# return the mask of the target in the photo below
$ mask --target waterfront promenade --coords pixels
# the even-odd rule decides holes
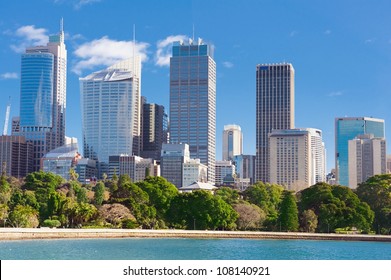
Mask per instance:
[[[72,229],[28,228],[0,228],[0,240],[14,240],[37,239],[68,239],[89,238],[205,238],[209,239],[218,238],[235,238],[258,239],[281,239],[316,240],[333,240],[356,241],[370,241],[391,242],[391,235],[374,235],[352,234],[325,234],[313,233],[291,232],[271,232],[249,231],[215,231],[193,230],[152,230],[130,229]]]

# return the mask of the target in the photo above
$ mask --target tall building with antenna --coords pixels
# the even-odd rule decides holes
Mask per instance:
[[[191,158],[199,158],[202,164],[208,166],[208,182],[215,183],[216,139],[216,64],[213,58],[213,46],[206,44],[200,39],[196,42],[190,39],[188,44],[181,42],[174,43],[170,60],[170,143],[179,144],[179,143],[188,144]]]
[[[80,83],[83,139],[84,157],[98,161],[99,173],[101,177],[104,173],[108,174],[109,170],[109,157],[112,156],[129,155],[127,156],[136,155],[139,151],[139,143],[135,144],[135,142],[140,141],[140,91],[141,65],[141,60],[139,56],[122,61],[103,70],[91,74],[83,78],[79,79]]]
[[[64,144],[65,136],[66,89],[67,55],[66,47],[64,41],[63,19],[61,21],[59,34],[49,36],[49,41],[46,46],[36,46],[27,48],[21,59],[20,117],[19,132],[14,132],[18,135],[25,136],[27,141],[32,143],[34,147],[34,153],[33,170],[36,171],[40,169],[40,160],[44,154]]]

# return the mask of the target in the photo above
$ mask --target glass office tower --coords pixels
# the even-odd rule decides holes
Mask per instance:
[[[19,131],[13,134],[25,136],[27,141],[33,143],[34,149],[34,155],[33,170],[36,171],[40,169],[40,160],[42,156],[51,150],[63,145],[65,140],[65,121],[66,99],[66,73],[67,53],[64,42],[64,33],[61,25],[61,31],[56,35],[49,36],[49,43],[45,46],[39,46],[27,48],[21,59],[21,86],[20,109],[20,123]]]
[[[359,135],[369,134],[373,134],[374,138],[375,137],[385,138],[385,129],[384,120],[380,119],[364,117],[345,117],[343,118],[335,118],[335,157],[336,177],[337,183],[341,185],[348,186],[349,184],[349,165],[348,161],[349,155],[348,146],[349,140],[353,140],[355,138]]]
[[[202,164],[207,165],[208,169],[208,181],[214,183],[215,179],[215,174],[216,108],[216,64],[213,58],[213,49],[211,45],[204,44],[200,38],[197,43],[190,40],[189,44],[185,44],[181,42],[174,43],[170,60],[170,143],[184,143],[189,144],[190,154],[191,158],[199,158]]]
[[[100,176],[104,173],[108,174],[109,156],[117,156],[122,154],[129,155],[133,154],[134,145],[135,138],[139,139],[137,132],[141,128],[135,128],[137,125],[136,119],[139,112],[136,108],[139,94],[139,78],[137,70],[133,71],[133,59],[129,59],[127,63],[120,63],[112,66],[104,70],[96,72],[84,78],[80,78],[81,103],[84,157],[99,161],[99,170]],[[141,64],[140,60],[138,57],[135,62]]]
[[[281,64],[265,64],[257,65],[256,70],[256,181],[269,182],[269,134],[274,129],[290,129],[294,128],[294,67],[290,64],[283,63]]]

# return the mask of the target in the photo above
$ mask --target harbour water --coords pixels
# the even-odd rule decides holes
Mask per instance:
[[[391,243],[387,242],[326,241],[294,240],[264,240],[242,239],[203,239],[125,238],[119,239],[58,239],[7,241],[0,241],[0,259],[5,260],[174,260],[297,260],[391,260]]]

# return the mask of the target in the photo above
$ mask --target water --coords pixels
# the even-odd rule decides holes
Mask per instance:
[[[391,243],[375,242],[329,241],[285,240],[260,240],[238,239],[150,239],[125,238],[121,239],[69,239],[14,241],[0,241],[0,259],[7,260],[98,260],[220,260],[331,260],[391,260]]]

